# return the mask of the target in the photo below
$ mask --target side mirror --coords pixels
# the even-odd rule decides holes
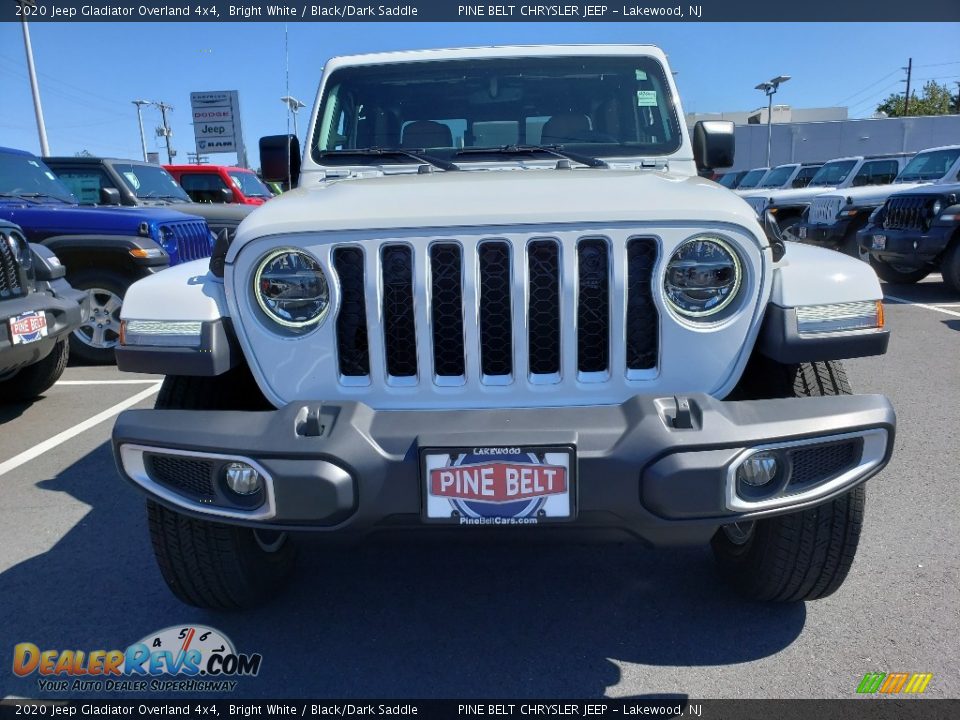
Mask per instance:
[[[259,144],[261,167],[261,172],[264,180],[287,184],[291,187],[297,187],[301,165],[301,152],[298,138],[294,135],[274,135],[260,138]]]
[[[695,162],[698,170],[706,170],[729,167],[733,165],[735,152],[734,125],[731,121],[699,121],[695,124],[693,136],[693,150]]]
[[[99,204],[107,206],[118,206],[122,204],[119,190],[115,188],[101,187],[99,190]]]
[[[227,203],[233,203],[235,200],[235,194],[231,189],[227,188],[222,188],[220,192],[221,198],[218,202]]]

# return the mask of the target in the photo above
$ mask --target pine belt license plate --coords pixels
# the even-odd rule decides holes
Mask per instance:
[[[426,448],[420,453],[423,494],[422,516],[425,522],[464,525],[513,526],[568,521],[575,517],[575,488],[576,454],[574,448],[567,446],[516,446],[504,447]]]
[[[43,312],[29,311],[9,319],[9,325],[12,345],[25,344],[38,341],[47,336],[48,332],[46,317]]]

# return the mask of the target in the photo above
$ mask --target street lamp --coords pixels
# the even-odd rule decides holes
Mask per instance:
[[[286,104],[293,115],[294,135],[298,137],[297,118],[298,111],[305,106],[305,104],[292,96],[285,96],[279,99],[285,104]]]
[[[769,81],[758,84],[755,89],[762,91],[768,96],[768,136],[766,165],[770,168],[771,156],[772,134],[772,101],[773,95],[777,92],[779,85],[791,79],[791,76],[781,75],[774,78]]]
[[[137,106],[138,121],[141,143],[143,159],[145,162],[148,159],[147,150],[142,119],[142,107],[152,105],[151,101],[141,99],[139,100],[130,101]]]

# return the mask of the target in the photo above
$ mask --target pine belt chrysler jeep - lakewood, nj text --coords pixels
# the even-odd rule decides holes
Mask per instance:
[[[266,179],[299,177],[298,187],[255,210],[209,260],[180,265],[132,285],[124,302],[120,369],[167,375],[155,409],[125,411],[114,424],[113,446],[121,474],[146,495],[153,548],[166,583],[185,603],[214,608],[247,607],[266,598],[290,571],[297,532],[348,534],[398,526],[457,527],[466,533],[545,533],[549,526],[620,527],[653,545],[711,543],[723,575],[747,597],[793,601],[827,596],[843,583],[859,540],[867,479],[886,465],[893,446],[895,415],[884,396],[852,394],[839,359],[884,353],[887,345],[879,283],[868,264],[825,250],[781,241],[773,220],[696,171],[732,165],[733,125],[722,122],[699,123],[690,138],[664,52],[649,46],[545,46],[400,52],[333,59],[326,65],[302,158],[295,137],[262,138],[261,159]]]

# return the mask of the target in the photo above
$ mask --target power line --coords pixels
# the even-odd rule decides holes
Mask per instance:
[[[899,68],[881,78],[877,81],[867,86],[850,96],[834,104],[838,106],[843,104],[866,91],[869,90],[900,71]]]

